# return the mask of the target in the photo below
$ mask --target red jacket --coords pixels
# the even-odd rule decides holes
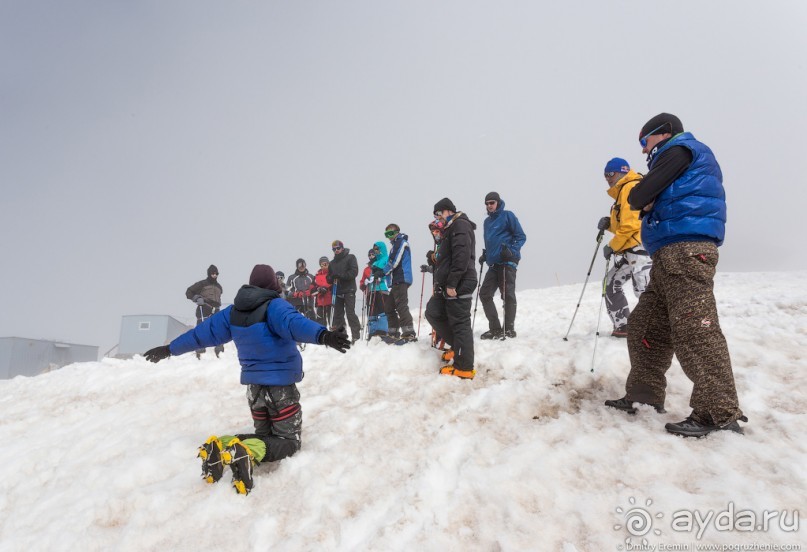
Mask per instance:
[[[314,281],[316,297],[316,307],[329,306],[332,304],[332,294],[331,289],[332,285],[328,283],[326,278],[328,273],[328,269],[320,269],[316,274]],[[319,291],[320,288],[325,288],[328,290],[324,292]]]

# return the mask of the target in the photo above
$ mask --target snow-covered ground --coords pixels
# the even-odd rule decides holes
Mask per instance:
[[[43,376],[0,381],[0,463],[6,475],[0,481],[0,550],[16,550],[524,550],[573,551],[638,550],[644,537],[648,546],[720,544],[725,548],[756,543],[806,546],[805,529],[782,531],[779,515],[761,529],[763,511],[785,512],[784,526],[789,529],[807,494],[807,397],[807,273],[719,274],[715,284],[721,321],[729,342],[742,407],[749,419],[745,436],[722,432],[697,441],[666,434],[663,424],[686,417],[691,384],[675,363],[669,373],[667,415],[644,408],[633,417],[603,406],[604,399],[621,397],[629,365],[625,341],[600,337],[594,373],[590,372],[600,288],[590,283],[568,342],[563,341],[581,285],[519,292],[518,339],[501,342],[476,342],[478,376],[472,382],[438,375],[438,353],[429,347],[425,319],[419,343],[403,347],[361,343],[345,355],[313,345],[304,350],[306,376],[300,386],[304,414],[303,449],[291,459],[257,468],[255,490],[245,498],[229,486],[229,473],[214,487],[201,481],[196,449],[210,434],[249,430],[251,422],[232,345],[221,358],[186,355],[153,365],[140,358],[76,364]],[[686,531],[686,511],[703,518],[729,511],[719,519],[747,527],[749,512],[756,516],[752,531],[721,530],[712,516],[698,539],[696,522]],[[481,306],[476,319],[476,336],[486,328]],[[611,327],[603,312],[602,333]],[[642,515],[651,522],[643,536]]]

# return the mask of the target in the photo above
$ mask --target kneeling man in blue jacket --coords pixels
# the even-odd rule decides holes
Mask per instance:
[[[302,358],[296,346],[297,342],[322,344],[344,353],[350,348],[350,340],[343,327],[333,332],[301,315],[292,305],[282,298],[274,270],[269,265],[255,265],[248,284],[241,287],[232,305],[215,314],[193,329],[178,337],[168,345],[154,348],[145,353],[145,359],[155,363],[168,357],[235,341],[241,368],[241,383],[248,386],[247,396],[255,428],[255,434],[211,436],[199,449],[204,479],[209,483],[215,483],[222,477],[225,464],[231,466],[234,487],[240,494],[247,494],[253,486],[253,463],[278,461],[300,450],[302,418],[299,393],[295,384],[303,379]]]

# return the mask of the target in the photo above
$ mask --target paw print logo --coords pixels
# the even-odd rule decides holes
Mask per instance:
[[[622,529],[626,529],[630,536],[625,540],[626,544],[632,544],[632,537],[642,537],[642,544],[647,546],[648,542],[644,537],[652,531],[657,537],[662,534],[661,530],[653,528],[653,524],[654,518],[659,519],[663,517],[663,513],[659,512],[653,515],[649,510],[653,503],[652,499],[648,498],[645,502],[644,507],[640,506],[636,506],[636,500],[633,496],[629,498],[630,507],[626,510],[621,507],[616,508],[617,513],[624,516],[624,525],[620,524],[614,525],[614,530],[618,531]]]

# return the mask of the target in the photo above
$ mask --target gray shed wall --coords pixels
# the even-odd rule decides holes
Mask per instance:
[[[93,362],[98,360],[98,347],[34,339],[12,337],[0,338],[0,378],[9,379],[18,375],[35,376],[77,362]]]
[[[120,338],[116,357],[130,357],[135,354],[141,354],[154,347],[166,344],[191,328],[172,317],[167,315],[127,315],[122,317]]]

